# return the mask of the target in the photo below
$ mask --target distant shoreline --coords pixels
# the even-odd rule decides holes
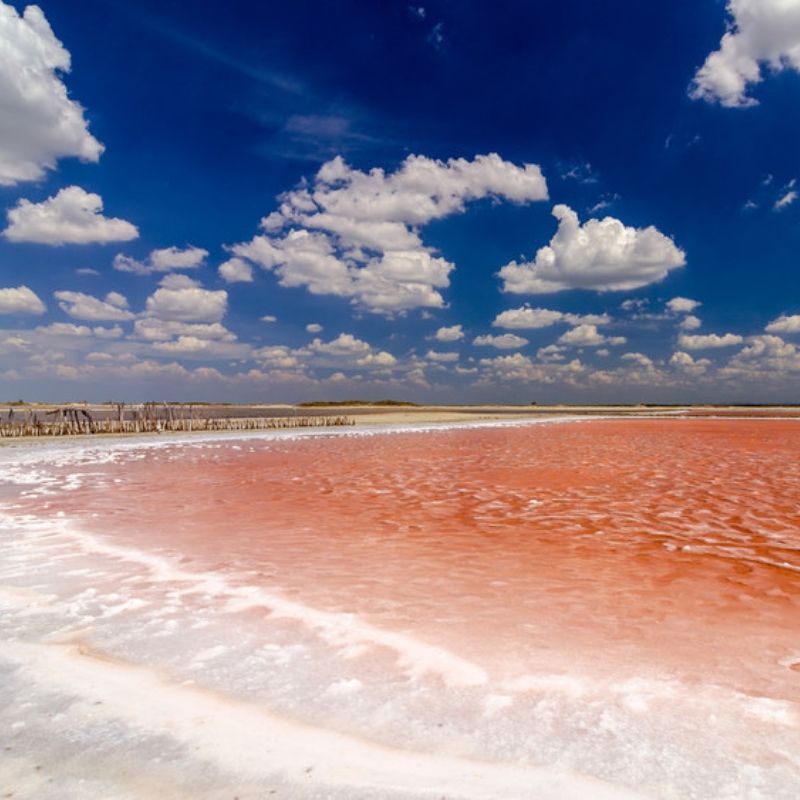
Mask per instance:
[[[303,417],[347,417],[351,422],[346,432],[382,427],[393,428],[410,425],[471,427],[494,422],[527,422],[563,419],[666,419],[683,418],[771,420],[800,420],[800,406],[737,406],[679,405],[649,406],[639,405],[577,406],[559,405],[549,406],[487,405],[451,406],[382,404],[349,406],[337,405],[294,406],[282,405],[208,405],[202,406],[202,416],[231,422],[252,420]],[[158,439],[166,441],[207,436],[218,438],[258,435],[273,432],[291,433],[302,428],[276,426],[254,430],[246,429],[142,432],[85,433],[56,436],[0,436],[0,447],[33,443],[50,444],[69,441]],[[111,404],[71,404],[72,408],[85,408],[94,414],[113,411]],[[60,407],[39,404],[24,407],[14,406],[15,412],[21,415],[23,407],[41,414]],[[318,434],[334,433],[338,427],[319,425],[313,427]],[[0,405],[0,416],[7,417],[8,407]]]

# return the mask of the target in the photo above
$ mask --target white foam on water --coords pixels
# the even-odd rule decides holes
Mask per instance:
[[[317,632],[326,643],[345,649],[367,645],[374,645],[395,651],[399,657],[399,664],[413,680],[429,673],[439,675],[449,687],[469,687],[487,683],[487,673],[483,668],[442,648],[428,644],[408,635],[378,628],[360,619],[354,614],[322,611],[263,591],[253,586],[234,591],[240,597],[228,604],[228,608],[233,612],[254,608],[264,608],[272,612],[272,617],[296,620]]]
[[[301,623],[329,645],[358,654],[361,647],[369,646],[386,648],[397,653],[399,666],[413,679],[428,674],[438,675],[449,687],[467,687],[487,683],[487,674],[483,668],[446,650],[402,633],[382,629],[368,623],[354,614],[319,610],[256,586],[234,585],[225,574],[217,572],[195,572],[181,568],[170,558],[107,542],[94,535],[78,530],[64,517],[50,523],[32,517],[14,518],[0,513],[0,525],[19,528],[23,526],[35,532],[50,532],[56,524],[59,537],[79,546],[85,554],[99,554],[146,568],[152,580],[176,587],[177,594],[196,594],[225,600],[227,611],[233,614],[256,608],[266,609],[274,619],[290,619]],[[142,600],[131,600],[105,609],[104,616],[143,606]],[[96,590],[90,587],[83,595],[75,598],[74,603],[93,596]]]

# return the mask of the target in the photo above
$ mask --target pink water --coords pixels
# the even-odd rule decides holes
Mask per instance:
[[[16,598],[9,631],[14,642],[69,642],[116,665],[157,670],[168,688],[188,681],[219,696],[311,726],[405,752],[457,756],[463,763],[555,768],[649,797],[795,797],[800,792],[800,425],[796,421],[676,419],[581,422],[361,436],[268,437],[120,449],[41,461],[11,510],[26,539],[0,580]],[[324,780],[313,790],[286,779],[283,795],[335,789],[345,796],[417,796],[417,788],[373,775],[366,759],[362,784]],[[187,794],[213,796],[216,777]],[[547,795],[531,776],[529,797]],[[243,788],[267,786],[249,774]],[[168,780],[182,788],[180,764]],[[283,780],[277,767],[263,781]],[[596,794],[576,784],[576,797]]]

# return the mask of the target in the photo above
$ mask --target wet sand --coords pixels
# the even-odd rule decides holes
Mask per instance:
[[[8,547],[0,571],[7,670],[36,713],[10,705],[16,752],[49,748],[76,772],[50,766],[50,778],[97,781],[98,790],[147,797],[111,767],[94,776],[82,753],[121,753],[182,796],[225,796],[223,787],[236,786],[241,798],[274,789],[283,796],[412,797],[435,791],[450,797],[752,797],[796,797],[800,784],[800,424],[790,420],[597,420],[366,435],[338,434],[248,437],[78,450],[35,459],[16,468],[17,492],[4,524]],[[47,710],[67,697],[104,705],[103,732],[64,752],[41,744]],[[132,732],[143,730],[184,754],[156,768]],[[67,731],[86,717],[74,700],[63,713]],[[270,736],[287,748],[280,757],[266,757]],[[234,734],[237,719],[267,739]],[[23,797],[32,785],[23,764],[17,782]],[[330,748],[349,754],[341,771]],[[421,758],[416,778],[406,759]],[[203,718],[203,735],[188,720]]]

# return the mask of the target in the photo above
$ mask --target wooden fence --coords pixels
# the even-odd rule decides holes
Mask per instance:
[[[0,420],[0,438],[78,435],[207,431],[241,431],[320,427],[353,425],[355,421],[345,416],[311,416],[257,417],[248,418],[200,416],[201,406],[149,403],[128,406],[114,403],[114,414],[95,419],[87,409],[71,407],[59,408],[44,412],[29,410],[23,413],[12,408]]]

